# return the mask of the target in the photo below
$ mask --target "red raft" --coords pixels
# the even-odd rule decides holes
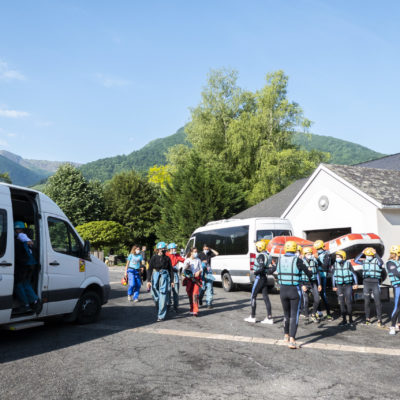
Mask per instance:
[[[367,247],[373,247],[381,257],[383,256],[384,250],[384,243],[378,235],[371,233],[362,234],[356,233],[351,233],[329,241],[325,243],[325,249],[332,255],[339,250],[344,250],[347,254],[347,259],[353,259],[363,251]],[[313,242],[302,238],[291,236],[279,236],[274,238],[268,243],[267,250],[274,257],[278,257],[282,254],[284,254],[284,244],[288,241],[294,241],[302,247],[313,247]],[[313,249],[315,256],[317,252]]]

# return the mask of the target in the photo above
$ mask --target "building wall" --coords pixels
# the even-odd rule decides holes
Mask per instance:
[[[384,209],[382,210],[377,210],[378,229],[378,233],[381,237],[384,242],[385,246],[385,252],[384,257],[388,258],[391,245],[400,245],[400,209],[394,209],[392,210]]]
[[[287,209],[282,217],[287,218],[292,222],[295,236],[306,238],[305,231],[330,229],[350,227],[352,232],[361,233],[378,233],[377,213],[377,209],[376,205],[366,199],[337,178],[329,174],[325,170],[320,170],[303,194],[289,211]],[[318,202],[321,196],[326,196],[330,202],[327,210],[323,211],[320,208]],[[387,227],[382,225],[383,229],[387,229]]]

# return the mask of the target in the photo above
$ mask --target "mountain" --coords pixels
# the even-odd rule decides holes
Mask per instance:
[[[111,179],[114,174],[121,171],[134,168],[140,172],[145,172],[152,166],[156,164],[161,165],[166,163],[165,154],[169,147],[179,144],[184,144],[186,137],[184,128],[180,128],[175,134],[164,138],[153,140],[141,149],[133,152],[127,155],[121,155],[98,160],[85,164],[80,168],[82,172],[87,179],[97,179],[101,181]],[[384,154],[379,153],[360,145],[350,142],[328,136],[323,136],[314,134],[296,133],[293,138],[293,142],[302,148],[309,150],[314,149],[330,153],[331,155],[329,162],[335,164],[350,165],[382,157]]]
[[[293,137],[293,142],[302,148],[309,150],[316,149],[325,152],[330,153],[331,157],[328,163],[344,165],[351,165],[376,159],[383,157],[385,154],[376,152],[368,148],[354,143],[329,136],[325,136],[313,134],[297,133]]]

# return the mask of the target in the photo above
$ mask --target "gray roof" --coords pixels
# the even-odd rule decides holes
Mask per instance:
[[[269,217],[280,217],[304,185],[309,178],[304,178],[294,182],[280,192],[247,209],[240,213],[234,216],[233,218],[245,219],[246,218]]]
[[[395,170],[400,171],[400,153],[399,153],[391,155],[382,157],[382,158],[377,159],[357,164],[356,166],[360,167],[379,168],[377,169]]]
[[[400,205],[400,170],[393,170],[374,168],[370,168],[359,166],[348,166],[328,164],[322,164],[327,168],[354,186],[380,203],[385,206]]]

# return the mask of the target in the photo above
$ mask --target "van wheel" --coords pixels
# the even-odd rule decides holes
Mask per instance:
[[[80,324],[87,324],[95,322],[98,318],[101,310],[101,302],[98,294],[93,291],[88,291],[83,294],[79,300],[77,306],[77,313],[76,322]]]
[[[234,284],[229,273],[227,272],[225,272],[222,276],[222,286],[225,291],[228,292],[232,291],[234,288]]]

